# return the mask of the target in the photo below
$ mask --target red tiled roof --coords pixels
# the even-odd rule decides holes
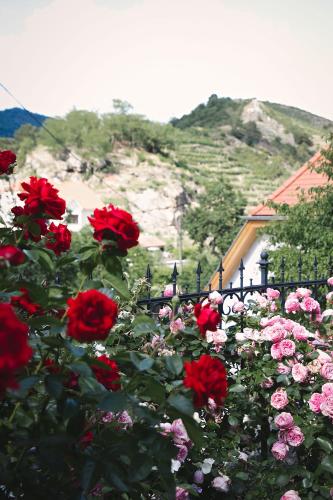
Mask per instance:
[[[299,169],[280,187],[269,196],[266,202],[269,200],[282,204],[295,205],[301,192],[304,191],[306,194],[310,188],[325,185],[328,181],[327,176],[310,169],[321,161],[321,155],[318,151],[310,160]],[[250,213],[250,216],[269,216],[275,214],[275,210],[266,206],[264,203],[254,208]]]

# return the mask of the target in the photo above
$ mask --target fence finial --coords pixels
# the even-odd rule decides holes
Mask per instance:
[[[268,256],[269,258],[268,253],[267,251],[262,251],[260,255],[260,259],[259,262],[258,262],[261,274],[261,284],[266,285],[267,285],[268,279],[268,267],[269,265]]]
[[[173,295],[176,295],[177,293],[177,277],[179,273],[178,272],[176,262],[174,265],[173,271],[171,276],[173,287]]]
[[[201,278],[202,270],[201,265],[199,260],[196,272],[197,278],[197,292],[199,293],[201,289]]]

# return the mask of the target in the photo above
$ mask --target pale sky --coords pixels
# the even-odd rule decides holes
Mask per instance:
[[[298,107],[333,120],[333,0],[0,0],[0,81],[14,93],[28,109],[49,115],[62,115],[74,108],[111,112],[113,98],[128,100],[137,112],[159,121],[166,121],[173,117],[187,113],[214,93],[224,96],[262,99]],[[0,89],[0,109],[16,106],[15,102]]]

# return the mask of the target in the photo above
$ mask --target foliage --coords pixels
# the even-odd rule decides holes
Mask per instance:
[[[198,127],[211,127],[234,124],[238,118],[239,118],[243,108],[248,101],[234,100],[228,97],[224,97],[218,98],[216,94],[212,94],[208,100],[207,104],[201,104],[194,109],[190,114],[184,116],[179,119],[175,118],[171,120],[172,125],[182,129],[195,126]]]
[[[322,153],[323,159],[322,163],[313,167],[317,172],[325,174],[328,179],[327,184],[310,189],[310,197],[304,193],[300,193],[299,200],[295,206],[273,204],[279,216],[284,218],[275,222],[263,229],[269,236],[272,243],[276,248],[269,253],[273,260],[273,266],[275,274],[280,275],[279,267],[282,257],[288,256],[286,269],[288,277],[296,273],[298,258],[301,254],[303,262],[303,271],[313,270],[313,263],[315,256],[318,261],[318,272],[325,275],[328,269],[328,259],[331,254],[333,245],[333,183],[333,169],[332,165],[333,155],[333,146],[331,141],[326,149]]]
[[[249,146],[252,146],[260,142],[262,135],[255,122],[251,121],[245,123],[239,122],[231,129],[231,134],[238,139],[244,142]]]
[[[222,176],[222,178],[207,182],[205,192],[198,195],[196,201],[199,205],[189,209],[185,215],[184,220],[184,226],[192,239],[198,243],[202,247],[207,243],[214,254],[224,254],[240,228],[241,224],[241,216],[244,215],[245,201],[241,195],[233,189],[231,185]]]
[[[173,148],[175,132],[171,126],[151,122],[140,115],[128,114],[130,108],[122,108],[121,104],[117,104],[117,113],[111,113],[100,116],[94,112],[74,110],[67,114],[65,118],[48,119],[46,125],[52,134],[59,139],[58,143],[43,129],[40,135],[41,141],[48,147],[57,152],[61,152],[65,146],[77,150],[85,159],[99,159],[112,152],[115,141],[126,142],[132,147],[138,147],[152,153],[161,153],[166,154],[169,148]]]
[[[223,498],[253,500],[257,498],[278,500],[286,489],[298,490],[300,497],[312,500],[329,498],[333,468],[332,428],[333,394],[332,331],[332,309],[321,315],[319,303],[310,297],[311,290],[299,289],[286,301],[287,316],[279,310],[278,291],[270,290],[253,298],[252,304],[234,303],[234,315],[222,318],[223,331],[219,326],[223,298],[215,291],[201,305],[183,304],[166,287],[165,300],[168,305],[152,317],[138,308],[136,299],[144,282],[137,282],[130,291],[124,278],[122,260],[134,258],[123,250],[132,220],[122,211],[111,210],[103,224],[102,241],[95,241],[91,233],[80,235],[73,248],[58,255],[44,246],[48,238],[39,233],[37,221],[41,218],[48,224],[48,211],[61,206],[57,192],[47,185],[48,196],[36,197],[31,185],[21,218],[12,225],[0,227],[1,315],[11,309],[11,316],[0,322],[1,425],[0,430],[0,487],[2,498],[66,499],[121,498],[125,500],[168,499],[208,498],[213,500]],[[26,359],[18,364],[19,346],[10,338],[14,326],[15,336],[23,335],[33,350],[26,350]],[[276,440],[286,455],[277,461],[273,445]],[[80,275],[80,283],[66,276],[70,267]],[[290,423],[278,433],[277,417]],[[225,374],[228,380],[229,392],[225,401],[226,389]],[[327,296],[328,304],[333,301],[332,294]]]

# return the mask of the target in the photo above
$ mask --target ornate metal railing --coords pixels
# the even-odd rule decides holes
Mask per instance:
[[[224,271],[222,261],[216,272],[218,273],[218,287],[213,289],[218,291],[224,298],[223,302],[220,306],[220,313],[226,315],[232,312],[230,304],[227,299],[236,299],[243,302],[250,296],[257,292],[261,293],[266,291],[267,288],[273,288],[280,291],[280,301],[283,310],[284,308],[286,297],[289,292],[299,287],[311,288],[313,292],[313,297],[318,299],[318,292],[320,287],[326,286],[328,277],[333,276],[333,264],[332,257],[329,257],[326,276],[319,277],[318,268],[318,262],[316,256],[314,259],[312,272],[304,278],[303,265],[301,257],[298,259],[296,280],[285,278],[286,272],[286,263],[284,257],[281,261],[280,272],[280,278],[275,280],[274,276],[269,276],[269,257],[268,252],[261,252],[258,264],[260,272],[260,284],[253,284],[253,279],[249,279],[250,285],[244,286],[244,273],[245,269],[243,260],[240,261],[239,269],[239,286],[234,287],[232,282],[229,283],[228,287],[224,287],[223,276]],[[147,309],[147,311],[153,313],[158,311],[160,307],[171,302],[172,298],[177,295],[180,303],[189,302],[198,302],[207,297],[212,290],[211,283],[202,289],[201,279],[202,269],[199,261],[196,271],[196,291],[189,292],[187,286],[184,291],[178,289],[178,271],[175,263],[171,276],[172,290],[172,296],[167,297],[162,294],[159,296],[151,296],[151,289],[153,282],[153,277],[149,264],[147,267],[146,277],[147,283],[146,296],[138,301],[139,306]]]

